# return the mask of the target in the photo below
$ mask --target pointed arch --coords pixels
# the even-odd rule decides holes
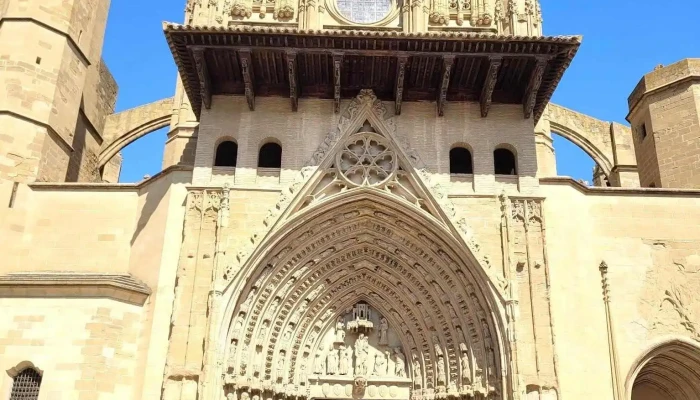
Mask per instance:
[[[661,339],[652,345],[635,360],[628,374],[625,386],[627,400],[635,400],[649,398],[644,396],[651,394],[661,396],[670,400],[700,400],[700,345],[696,342],[683,337],[671,337]]]
[[[310,384],[311,357],[319,350],[319,340],[343,311],[362,300],[370,304],[396,329],[406,360],[417,360],[420,372],[408,386],[417,393],[456,391],[468,394],[480,389],[483,393],[499,391],[508,384],[502,371],[508,370],[508,346],[502,340],[504,328],[498,300],[481,268],[469,262],[459,244],[437,220],[379,189],[367,188],[335,197],[331,200],[302,211],[276,232],[266,246],[267,250],[239,279],[240,284],[225,290],[228,302],[222,327],[222,342],[228,344],[226,368],[233,382],[246,382],[244,386],[256,389],[256,381],[298,388],[297,396],[303,396]],[[468,360],[466,370],[460,360],[465,354]],[[446,373],[440,377],[440,363]],[[410,374],[417,370],[410,366]]]

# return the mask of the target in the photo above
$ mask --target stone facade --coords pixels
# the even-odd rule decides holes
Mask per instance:
[[[0,158],[0,370],[0,398],[13,396],[31,370],[39,399],[227,400],[268,399],[526,400],[587,399],[636,400],[700,400],[700,279],[700,191],[694,189],[693,127],[700,113],[692,107],[696,59],[650,73],[631,97],[631,129],[549,104],[538,121],[525,105],[483,97],[478,102],[437,99],[437,103],[380,99],[370,87],[338,97],[254,97],[252,84],[242,96],[198,93],[208,104],[196,115],[180,78],[173,97],[113,115],[116,86],[102,62],[76,63],[99,59],[107,3],[74,1],[33,9],[31,18],[2,19],[0,38],[26,28],[38,47],[60,51],[32,65],[25,60],[37,56],[0,39],[0,90]],[[538,1],[484,1],[455,4],[437,1],[394,10],[409,19],[381,18],[371,29],[492,31],[497,34],[540,34]],[[267,1],[187,2],[187,19],[196,24],[298,24],[305,28],[329,29],[335,24],[353,26],[324,2]],[[137,184],[117,184],[121,147],[170,123],[163,171]],[[550,132],[565,135],[588,152],[597,163],[593,188],[557,175]],[[19,84],[48,62],[55,70],[44,84],[28,87]],[[35,22],[46,11],[64,17],[58,31]],[[0,1],[0,18],[28,11],[13,0]],[[637,139],[640,118],[650,118],[646,141]],[[54,99],[59,85],[72,85],[65,103]],[[281,148],[281,157],[261,150],[267,144]],[[468,150],[469,158],[456,159],[454,149]],[[200,67],[201,82],[216,78]],[[515,157],[504,171],[502,153]],[[469,172],[452,171],[459,160]]]

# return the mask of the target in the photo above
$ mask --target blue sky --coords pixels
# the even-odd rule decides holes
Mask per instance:
[[[541,0],[546,35],[584,35],[583,45],[553,97],[553,102],[602,119],[625,123],[627,97],[642,76],[659,64],[669,64],[687,57],[700,57],[700,36],[697,19],[698,0],[676,0],[666,3],[668,11],[660,7],[658,1],[646,0]],[[151,0],[143,2],[112,0],[105,41],[103,56],[119,85],[118,111],[173,95],[176,76],[176,69],[162,32],[162,21],[182,22],[186,0]],[[124,160],[120,182],[137,182],[146,174],[156,174],[161,167],[166,130],[159,130],[133,143],[122,151]],[[564,139],[554,137],[559,174],[590,181],[593,162],[585,153]]]

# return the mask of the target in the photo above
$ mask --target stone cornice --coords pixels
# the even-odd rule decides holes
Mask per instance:
[[[173,165],[168,167],[149,178],[137,183],[91,183],[87,182],[75,183],[36,182],[28,185],[32,190],[63,190],[70,191],[81,190],[104,191],[137,191],[149,185],[155,181],[175,172],[184,171],[191,172],[193,168],[192,166]]]
[[[109,298],[115,300],[137,305],[143,305],[151,293],[151,289],[142,282],[129,275],[89,273],[78,273],[36,272],[34,273],[13,273],[5,275],[0,275],[0,297],[42,297],[95,298]]]
[[[607,187],[591,187],[584,185],[569,177],[560,176],[556,177],[545,177],[539,179],[541,185],[561,185],[570,186],[575,189],[584,194],[589,195],[624,196],[653,196],[676,197],[691,197],[700,198],[700,189],[686,189],[664,188],[629,188]]]

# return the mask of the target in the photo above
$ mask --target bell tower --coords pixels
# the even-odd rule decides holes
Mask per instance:
[[[26,182],[41,181],[59,182],[68,181],[101,181],[97,158],[105,116],[114,110],[117,88],[113,78],[101,59],[102,49],[110,0],[0,0],[0,181]]]
[[[700,58],[683,60],[668,66],[660,66],[642,78],[628,100],[630,112],[627,118],[632,126],[641,187],[681,188],[700,188]]]

